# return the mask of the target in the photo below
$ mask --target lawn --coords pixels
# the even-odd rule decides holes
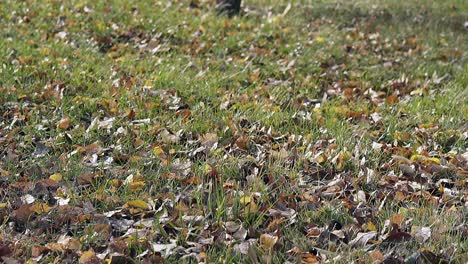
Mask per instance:
[[[405,263],[466,263],[468,259],[468,63],[468,1],[393,0],[320,1],[244,0],[241,15],[229,17],[216,14],[213,0],[66,1],[50,0],[1,0],[0,13],[0,262],[13,263]]]

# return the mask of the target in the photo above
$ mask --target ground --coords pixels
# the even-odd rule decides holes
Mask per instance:
[[[384,261],[416,263],[465,263],[468,259],[467,192],[467,168],[468,5],[466,1],[383,1],[290,1],[274,0],[244,1],[242,14],[232,17],[218,15],[213,1],[126,1],[122,0],[26,1],[5,0],[0,3],[0,256],[4,261],[34,263],[160,263],[301,263],[378,263]]]

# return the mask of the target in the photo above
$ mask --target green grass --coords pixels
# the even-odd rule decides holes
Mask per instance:
[[[368,252],[376,250],[402,260],[426,249],[453,263],[466,263],[466,194],[466,152],[468,67],[466,62],[468,7],[466,1],[284,1],[280,0],[244,1],[242,14],[231,18],[216,15],[213,1],[200,1],[199,8],[189,8],[189,1],[30,1],[1,1],[0,6],[0,210],[0,244],[12,249],[9,258],[40,263],[86,260],[86,251],[90,250],[107,260],[117,251],[137,262],[147,261],[229,263],[281,263],[305,260],[308,252],[318,249],[321,260],[337,263],[353,261],[373,262]],[[339,221],[350,242],[359,233],[375,229],[380,234],[365,246],[355,248],[346,242],[328,242],[307,234],[313,227],[324,231],[332,221]],[[403,216],[399,230],[414,235],[410,241],[389,244],[383,240],[390,234],[388,220]],[[238,222],[247,230],[246,237],[226,238],[225,222]],[[53,247],[62,234],[76,240],[75,249]],[[166,255],[152,248],[154,244],[169,244],[175,240],[179,248]],[[422,242],[414,237],[416,227],[431,227],[431,238]],[[263,233],[278,237],[273,249],[266,249],[260,238]],[[111,229],[109,237],[97,236],[95,228],[100,223]],[[64,177],[56,187],[45,179],[58,172]],[[26,194],[33,195],[35,210],[24,208]],[[248,254],[239,253],[238,245],[245,246],[248,239],[254,242]],[[138,210],[131,202],[145,201],[151,208]],[[66,212],[58,197],[65,200],[76,215]],[[414,175],[408,175],[402,163],[413,166]],[[366,193],[366,201],[359,205],[358,192]],[[138,235],[122,236],[131,228],[139,231]],[[423,182],[426,193],[417,189],[414,182]],[[144,228],[135,224],[139,220],[150,221]],[[103,214],[114,210],[122,210],[108,217]],[[300,249],[299,255],[288,252],[295,247]],[[83,179],[94,172],[95,176],[83,183]],[[41,204],[50,207],[41,211],[36,207]],[[115,118],[111,124],[103,123],[107,118]],[[189,222],[187,215],[200,218]],[[126,227],[122,218],[133,222]],[[59,121],[69,118],[69,126]]]

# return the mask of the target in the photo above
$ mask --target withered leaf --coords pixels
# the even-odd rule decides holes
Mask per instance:
[[[92,250],[88,250],[88,251],[83,252],[80,257],[78,263],[81,264],[100,264],[103,262],[94,254],[96,253]]]
[[[391,232],[384,240],[384,242],[396,243],[399,242],[408,241],[412,239],[412,237],[409,233],[405,232],[397,231],[395,232]]]
[[[266,250],[272,250],[274,246],[277,242],[279,238],[276,236],[268,234],[262,234],[260,237],[260,246],[264,248]]]
[[[361,232],[357,234],[357,235],[354,239],[350,241],[350,245],[357,246],[365,246],[368,242],[369,240],[373,239],[377,236],[377,232],[375,231],[369,231],[371,232],[363,233]]]
[[[136,199],[138,200],[132,200],[127,202],[124,206],[125,207],[130,207],[142,209],[149,209],[149,207],[148,203],[142,200]]]

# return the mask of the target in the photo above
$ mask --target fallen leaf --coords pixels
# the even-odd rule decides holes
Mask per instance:
[[[36,213],[36,214],[41,215],[47,213],[51,210],[51,207],[46,203],[35,203],[34,205],[33,203],[30,209]]]
[[[34,210],[32,210],[32,205],[30,204],[22,204],[18,209],[14,210],[11,214],[12,219],[17,222],[20,223],[26,223],[29,219],[29,218],[33,216],[34,212]]]
[[[384,239],[384,242],[388,242],[393,243],[407,241],[411,240],[412,236],[409,233],[397,231],[396,232],[392,232],[388,237]]]
[[[370,115],[372,120],[376,123],[380,121],[382,118],[377,112],[375,112]]]
[[[306,253],[302,255],[302,262],[300,263],[307,264],[316,264],[320,263],[320,259],[315,255],[311,253]]]
[[[355,238],[352,240],[351,240],[349,244],[353,246],[365,246],[368,242],[369,240],[373,239],[377,236],[377,232],[375,231],[371,231],[366,233],[361,232],[357,234]]]
[[[69,117],[64,117],[57,123],[57,127],[61,129],[66,130],[70,127],[71,123]]]
[[[240,204],[245,207],[246,213],[256,213],[258,210],[258,208],[254,200],[251,196],[242,196],[239,201]]]
[[[350,152],[348,151],[342,151],[338,156],[336,162],[336,169],[340,171],[344,169],[346,163],[352,156]]]
[[[431,238],[431,229],[430,227],[426,227],[412,226],[411,231],[411,233],[417,241],[422,242],[422,243],[427,241],[427,240]]]
[[[235,142],[235,145],[241,149],[246,150],[247,148],[247,147],[249,140],[248,136],[243,135],[239,137],[238,137]]]
[[[426,249],[424,249],[419,252],[421,260],[418,259],[418,264],[420,260],[422,262],[427,262],[431,264],[445,264],[452,263],[445,259],[439,255],[437,255],[431,251]]]
[[[172,254],[172,250],[177,247],[177,243],[176,245],[175,241],[171,241],[171,243],[166,244],[156,243],[152,243],[152,248],[154,252],[161,253],[162,257],[166,257]]]
[[[184,119],[188,119],[192,114],[190,110],[188,109],[181,109],[176,112],[176,116],[181,117]]]
[[[60,253],[64,251],[64,247],[63,245],[59,243],[51,242],[52,243],[47,243],[45,246],[47,250],[49,250],[53,252],[58,252]]]
[[[260,237],[260,246],[266,250],[270,251],[271,250],[272,250],[274,246],[277,242],[278,240],[278,236],[274,236],[269,234],[262,234]]]
[[[155,156],[165,155],[165,153],[163,149],[159,146],[155,146],[157,147],[154,147],[152,151]]]
[[[32,247],[31,252],[32,257],[36,258],[43,254],[49,250],[47,247],[43,246],[38,246],[36,245]],[[1,257],[1,253],[0,255]]]
[[[63,177],[62,174],[58,173],[54,173],[56,174],[52,174],[49,178],[54,181],[58,183],[58,182],[62,181]]]
[[[377,231],[377,228],[373,222],[369,221],[366,223],[366,226],[367,230],[372,231]]]
[[[7,256],[11,254],[13,252],[10,247],[1,243],[0,244],[0,259],[1,261],[1,257]]]
[[[80,185],[86,185],[91,184],[94,179],[98,177],[98,174],[96,173],[85,173],[80,175],[79,175],[77,179],[77,183]]]
[[[213,133],[207,133],[201,137],[201,144],[208,149],[212,149],[215,148],[218,141],[218,137],[217,134]]]
[[[36,201],[35,197],[29,194],[27,194],[21,197],[21,201],[26,204],[31,204]]]
[[[130,207],[142,209],[148,209],[149,207],[148,203],[142,200],[133,200],[128,202],[123,206],[126,207]]]
[[[395,214],[391,216],[390,221],[391,224],[395,224],[399,226],[401,226],[405,220],[404,216],[401,214]]]
[[[310,228],[307,232],[307,237],[313,237],[311,238],[315,237],[318,238],[322,232],[322,229],[321,229],[317,227],[314,227]]]
[[[81,264],[100,264],[103,262],[94,254],[96,253],[92,250],[88,250],[88,251],[83,252],[79,259],[78,263]]]
[[[231,221],[227,222],[224,225],[227,233],[231,234],[236,232],[241,226],[239,223]]]
[[[233,250],[236,252],[240,252],[241,254],[248,255],[251,248],[257,241],[257,239],[249,239],[246,241],[244,241],[238,244],[234,245]]]
[[[384,259],[385,258],[381,251],[377,249],[374,250],[368,253],[369,256],[372,263],[374,264],[381,263]]]
[[[145,181],[141,180],[143,181],[135,181],[128,184],[128,188],[133,191],[136,191],[141,189],[146,185]]]

